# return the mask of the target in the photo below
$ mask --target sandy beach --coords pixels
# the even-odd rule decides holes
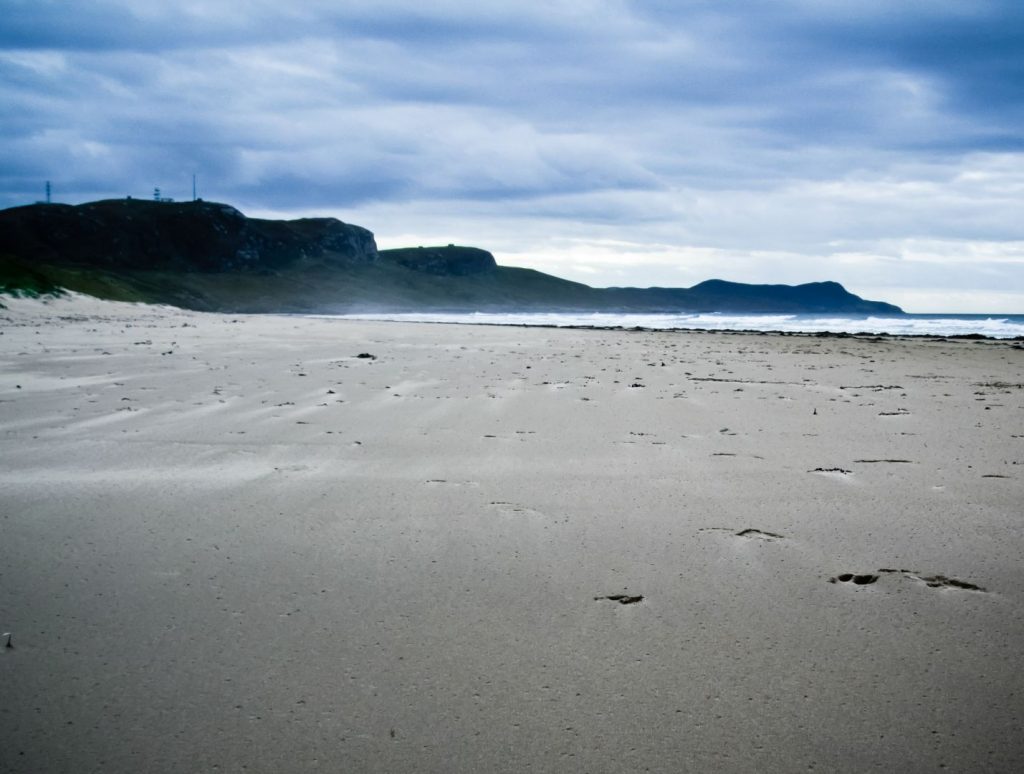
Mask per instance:
[[[11,647],[0,641],[0,772],[710,772],[1021,771],[1024,763],[1024,350],[1010,342],[711,333],[535,329],[204,314],[76,299],[46,303],[4,298],[0,318],[0,626]]]

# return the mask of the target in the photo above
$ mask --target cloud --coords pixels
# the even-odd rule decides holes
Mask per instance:
[[[745,282],[839,279],[858,292],[863,287],[911,287],[988,291],[993,281],[1024,286],[1018,205],[1024,176],[1024,52],[1014,32],[1024,26],[1024,7],[1015,2],[883,2],[879,0],[753,0],[744,3],[590,0],[516,4],[443,0],[426,6],[406,0],[313,1],[290,5],[260,0],[160,3],[140,0],[64,2],[0,0],[0,141],[0,207],[38,199],[48,178],[64,201],[147,193],[156,185],[177,198],[189,196],[194,172],[204,198],[229,201],[254,214],[328,214],[372,228],[383,245],[404,239],[482,244],[505,258],[600,284],[662,284],[701,279],[710,271]]]

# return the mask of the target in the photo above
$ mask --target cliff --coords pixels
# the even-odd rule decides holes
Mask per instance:
[[[176,203],[123,199],[99,201],[76,206],[57,204],[37,204],[0,211],[0,253],[30,258],[33,262],[132,271],[172,271],[227,272],[243,270],[278,269],[304,260],[317,259],[344,266],[376,260],[376,246],[371,231],[330,218],[310,218],[288,221],[277,221],[248,218],[230,205],[199,201]]]
[[[449,311],[502,311],[506,310],[676,312],[711,311],[797,313],[804,312],[893,314],[901,311],[890,304],[862,300],[833,282],[798,285],[747,285],[712,279],[691,288],[593,288],[536,271],[498,265],[489,251],[460,246],[404,248],[378,251],[371,231],[331,218],[307,218],[283,221],[248,218],[230,205],[202,201],[181,203],[126,199],[100,201],[79,205],[39,204],[0,210],[0,292],[44,292],[60,287],[110,299],[162,303],[203,310],[250,312]]]

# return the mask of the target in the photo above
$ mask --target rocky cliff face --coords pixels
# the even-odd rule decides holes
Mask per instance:
[[[466,276],[495,270],[497,265],[492,253],[477,248],[449,245],[445,247],[425,247],[393,249],[380,251],[380,258],[393,261],[406,268],[423,273],[439,276]]]
[[[369,264],[377,259],[376,245],[371,231],[330,218],[311,218],[289,221],[250,219],[229,205],[201,201],[178,203],[126,199],[100,201],[79,205],[39,204],[0,211],[0,252],[24,259],[106,269],[218,272],[246,269],[271,270],[310,260],[343,265]]]

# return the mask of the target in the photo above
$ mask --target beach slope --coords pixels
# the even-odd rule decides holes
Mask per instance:
[[[73,299],[8,301],[0,314],[0,601],[0,770],[7,772],[545,771],[1019,771],[1024,765],[1024,538],[1024,351],[1010,342],[486,327],[207,314]]]

